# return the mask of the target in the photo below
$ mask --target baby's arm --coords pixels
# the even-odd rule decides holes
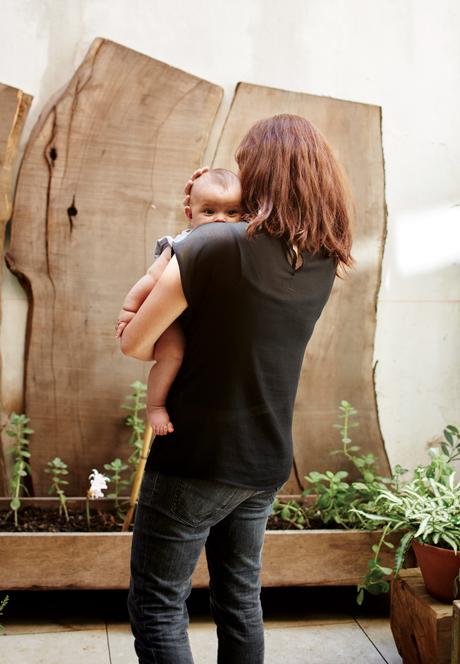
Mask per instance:
[[[116,337],[120,337],[124,329],[150,293],[168,264],[171,258],[172,253],[170,247],[167,247],[148,269],[146,274],[138,280],[128,293],[124,301],[118,318],[116,330]]]
[[[154,282],[151,275],[148,272],[138,280],[130,290],[126,296],[122,306],[124,310],[132,312],[137,312],[143,302],[151,291],[154,285]]]
[[[165,331],[155,344],[154,358],[155,362],[151,368],[148,379],[147,398],[147,414],[155,435],[163,435],[173,432],[174,428],[165,407],[166,399],[170,388],[180,368],[184,354],[185,340],[180,324],[175,320]]]

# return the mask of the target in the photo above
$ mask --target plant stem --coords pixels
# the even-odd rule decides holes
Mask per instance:
[[[86,500],[86,518],[87,522],[88,530],[90,530],[90,513],[89,502],[89,498],[87,495]]]
[[[387,523],[384,528],[381,536],[378,543],[376,551],[374,557],[374,561],[377,562],[379,557],[381,548],[383,544],[385,538],[391,525],[391,523]]]
[[[20,479],[19,479],[15,487],[15,498],[19,500],[19,496],[21,484]],[[18,474],[18,478],[22,477],[21,476],[21,473],[23,469],[24,464],[23,460],[19,462]],[[17,508],[13,510],[14,512],[14,518],[15,526],[18,527],[18,510]]]
[[[59,515],[60,517],[63,509],[66,519],[66,521],[69,522],[69,517],[65,498],[64,493],[58,486],[57,488],[57,492],[59,496],[60,502],[59,511]]]
[[[350,460],[352,460],[352,457],[348,451],[347,446],[347,442],[344,442],[349,438],[348,434],[349,418],[349,410],[350,409],[346,408],[344,414],[344,418],[343,431],[344,433],[342,438],[343,444],[343,451],[345,456]]]

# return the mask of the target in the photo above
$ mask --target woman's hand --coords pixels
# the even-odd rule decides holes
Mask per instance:
[[[194,181],[201,176],[201,175],[209,170],[209,166],[205,166],[198,169],[193,173],[191,177],[187,182],[184,189],[185,197],[183,201],[184,210],[187,216],[187,210],[190,210],[190,196]]]

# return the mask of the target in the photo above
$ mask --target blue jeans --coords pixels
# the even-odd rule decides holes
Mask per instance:
[[[144,474],[135,519],[131,558],[131,581],[128,599],[128,607],[136,651],[140,664],[194,664],[187,631],[189,621],[186,600],[192,590],[191,578],[201,551],[205,545],[210,579],[210,605],[212,616],[217,626],[218,646],[218,664],[261,664],[264,659],[264,637],[260,590],[261,555],[266,524],[276,492],[243,488],[212,480],[183,478],[165,475],[155,471]]]

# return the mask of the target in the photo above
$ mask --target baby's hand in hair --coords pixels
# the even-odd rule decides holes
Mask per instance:
[[[115,334],[116,338],[121,337],[124,330],[127,325],[132,319],[135,315],[135,312],[129,311],[122,309],[119,314],[117,322],[115,328]]]
[[[187,182],[184,188],[185,197],[183,203],[184,208],[190,206],[190,195],[193,184],[193,182],[203,174],[209,170],[209,166],[204,166],[194,171],[190,178]]]

